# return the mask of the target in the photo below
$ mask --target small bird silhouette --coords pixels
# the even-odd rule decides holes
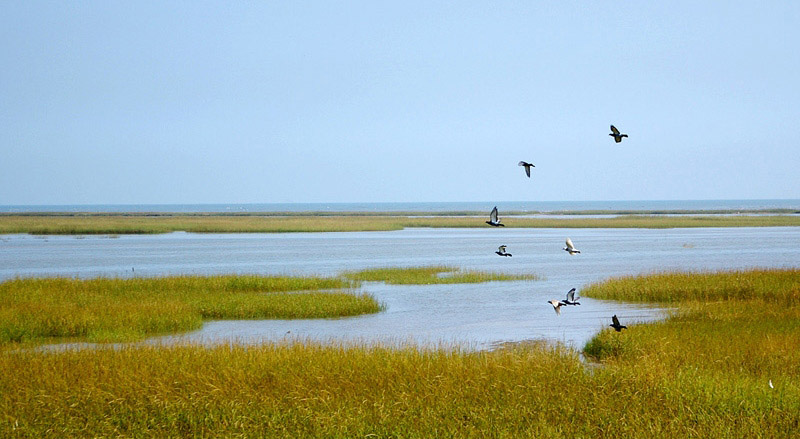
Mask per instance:
[[[506,252],[507,245],[501,245],[495,253],[501,256],[506,256],[510,257],[513,255],[511,254]]]
[[[505,225],[500,223],[499,219],[498,218],[498,211],[496,205],[491,212],[490,215],[490,220],[485,222],[488,224],[495,227],[504,227]]]
[[[576,298],[575,296],[576,290],[577,289],[573,288],[567,293],[565,301],[564,300],[560,302],[564,305],[579,305],[581,304],[577,301],[581,298],[580,297]]]
[[[561,301],[554,299],[547,302],[552,305],[557,315],[560,315],[560,308],[563,304]]]
[[[623,325],[621,325],[616,315],[612,315],[612,324],[608,326],[613,327],[617,332],[621,332],[622,329],[627,329],[627,326]]]
[[[572,255],[576,253],[581,253],[580,250],[576,249],[570,238],[567,238],[565,244],[566,242],[566,246],[562,249],[566,251],[571,255]]]
[[[613,125],[611,125],[610,128],[612,132],[612,133],[608,134],[613,137],[616,143],[620,143],[621,142],[623,137],[627,138],[629,136],[626,134],[621,134],[619,130]]]
[[[520,161],[518,164],[518,166],[523,166],[525,169],[526,174],[530,179],[530,169],[531,167],[535,167],[535,165],[528,163],[524,161]]]

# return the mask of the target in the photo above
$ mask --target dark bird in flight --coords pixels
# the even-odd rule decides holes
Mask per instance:
[[[627,138],[629,136],[626,134],[621,134],[619,130],[613,125],[611,125],[610,128],[612,132],[612,133],[608,134],[613,137],[616,143],[620,143],[621,142],[623,137]]]
[[[496,205],[491,212],[490,215],[490,220],[485,222],[488,224],[492,226],[497,227],[501,226],[504,227],[505,225],[500,223],[499,219],[498,218],[498,211]]]
[[[524,161],[520,161],[518,164],[518,166],[523,166],[525,169],[526,174],[530,179],[530,169],[531,167],[535,167],[535,165],[528,163]]]
[[[581,304],[577,301],[581,299],[579,298],[581,297],[575,297],[576,290],[577,289],[573,288],[567,293],[565,301],[564,300],[560,302],[564,305],[579,305]]]
[[[581,253],[580,250],[576,249],[573,244],[570,238],[567,238],[565,244],[566,242],[566,246],[562,249],[566,251],[571,255],[572,255],[576,253]]]
[[[506,252],[507,245],[501,245],[495,253],[501,256],[506,256],[510,257],[513,255],[511,254]]]
[[[613,327],[617,332],[621,332],[622,329],[627,329],[627,326],[623,325],[621,325],[616,315],[612,315],[612,324],[608,326]]]
[[[557,315],[560,315],[560,308],[563,304],[561,301],[554,299],[547,302],[552,305]]]

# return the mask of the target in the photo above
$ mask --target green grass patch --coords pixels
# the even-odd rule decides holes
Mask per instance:
[[[378,312],[383,308],[372,296],[344,291],[319,291],[350,288],[354,283],[339,278],[260,276],[175,276],[154,278],[116,279],[101,278],[84,280],[67,278],[15,279],[0,283],[0,343],[19,342],[56,338],[74,338],[92,341],[130,341],[161,333],[182,331],[199,328],[205,319],[328,318]]]
[[[450,228],[470,228],[491,227],[484,223],[487,217],[455,216],[435,216],[374,214],[356,214],[324,215],[315,214],[269,215],[134,214],[78,214],[66,215],[44,214],[0,214],[0,234],[24,233],[43,235],[105,235],[166,233],[180,231],[199,233],[277,233],[302,232],[389,231],[412,227]],[[502,220],[508,228],[664,228],[800,226],[800,215],[736,216],[688,216],[628,215],[606,218],[583,218],[577,215],[570,218],[527,218],[503,215]]]
[[[468,270],[463,270],[454,267],[440,266],[427,266],[423,267],[415,267],[399,268],[391,267],[367,269],[358,271],[344,272],[343,277],[356,281],[378,281],[390,284],[414,285],[433,284],[445,284],[476,283],[496,281],[525,280],[537,279],[536,275],[514,275]]]

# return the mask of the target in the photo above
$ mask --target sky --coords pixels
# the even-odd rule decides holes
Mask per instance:
[[[0,205],[381,202],[744,199],[800,199],[800,1],[667,2],[501,1],[486,2],[264,1],[117,1],[51,2],[0,1]],[[618,145],[608,136],[611,123],[630,136]],[[521,159],[535,164],[530,180],[517,164]]]

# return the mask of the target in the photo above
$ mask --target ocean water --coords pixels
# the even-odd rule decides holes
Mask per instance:
[[[452,285],[409,286],[368,283],[361,288],[386,305],[384,313],[339,319],[210,321],[199,331],[151,339],[147,343],[257,343],[283,340],[358,343],[409,343],[425,346],[443,344],[486,350],[501,343],[534,340],[556,341],[580,348],[617,313],[624,325],[660,319],[663,311],[646,305],[582,299],[581,306],[570,307],[557,316],[547,301],[562,298],[571,287],[580,290],[607,277],[671,270],[725,270],[758,267],[800,267],[800,227],[653,229],[409,229],[387,232],[297,233],[287,234],[207,234],[121,235],[117,237],[0,235],[0,280],[21,276],[118,277],[237,273],[338,276],[342,271],[385,266],[449,265],[462,268],[541,276],[541,280]],[[568,236],[583,253],[572,256],[561,250]],[[493,253],[501,243],[513,257],[500,257]]]
[[[800,211],[800,199],[765,199],[763,200],[631,200],[601,201],[497,201],[475,202],[414,202],[380,203],[303,203],[199,204],[142,204],[64,205],[0,205],[0,212],[7,213],[36,212],[175,212],[186,213],[209,212],[219,213],[256,212],[363,212],[378,211],[382,212],[405,211],[424,212],[487,211],[496,205],[504,211],[526,211],[543,212],[597,210],[741,210],[788,209]]]

